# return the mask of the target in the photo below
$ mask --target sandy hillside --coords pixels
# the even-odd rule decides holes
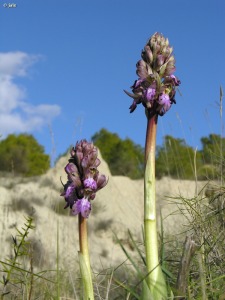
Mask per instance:
[[[35,263],[39,266],[55,266],[56,261],[57,227],[59,228],[59,240],[60,262],[63,266],[68,265],[77,260],[77,252],[79,248],[78,242],[77,221],[77,217],[73,216],[69,216],[69,209],[67,215],[58,214],[55,211],[58,206],[62,210],[65,204],[64,198],[59,196],[62,188],[60,181],[66,182],[66,176],[64,170],[66,164],[69,156],[60,158],[55,168],[51,169],[47,174],[39,177],[30,179],[16,178],[0,178],[0,255],[0,259],[4,259],[11,251],[9,240],[16,232],[15,227],[21,228],[24,222],[24,216],[32,215],[35,221],[36,229],[31,232],[30,239],[32,239],[35,251]],[[115,266],[124,260],[124,256],[119,245],[115,242],[115,238],[112,232],[116,232],[119,238],[126,244],[128,228],[141,242],[141,228],[143,221],[143,180],[137,180],[135,181],[123,176],[112,176],[106,163],[102,160],[99,170],[110,178],[108,184],[105,188],[98,192],[96,198],[93,202],[93,209],[88,221],[89,227],[89,240],[92,264],[95,266],[99,265],[102,267]],[[195,182],[189,181],[181,181],[164,178],[156,183],[157,193],[157,208],[158,214],[161,208],[164,221],[164,229],[166,234],[173,234],[180,232],[185,221],[181,215],[176,214],[170,215],[178,209],[173,200],[167,198],[181,196],[188,197],[193,197],[195,192]],[[199,185],[199,189],[206,184],[202,181]]]

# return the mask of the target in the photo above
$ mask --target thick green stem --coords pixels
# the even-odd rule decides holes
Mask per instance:
[[[146,261],[147,266],[147,270],[149,274],[147,278],[147,283],[155,300],[167,299],[167,290],[166,285],[159,262],[158,253],[157,225],[156,212],[156,205],[155,182],[155,155],[156,141],[157,119],[157,115],[150,116],[148,113],[147,117],[148,121],[147,126],[146,138],[145,151],[145,168],[144,191],[144,195],[145,199],[144,204],[144,219],[145,239]]]
[[[155,150],[156,142],[157,120],[157,115],[151,116],[153,117],[148,116],[147,129],[146,134],[145,155],[145,213],[145,220],[156,220],[156,210],[155,189]]]
[[[83,218],[81,214],[79,214],[79,237],[80,249],[79,256],[80,262],[81,274],[84,286],[84,295],[83,299],[86,300],[94,300],[93,286],[92,281],[91,269],[90,264],[90,260],[88,248],[87,227],[87,219]]]

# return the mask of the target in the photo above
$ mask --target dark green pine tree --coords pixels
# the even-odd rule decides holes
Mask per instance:
[[[183,139],[175,138],[168,135],[164,137],[164,141],[162,146],[157,147],[156,164],[156,175],[159,179],[164,176],[169,176],[174,178],[185,179],[194,179],[195,174],[194,169],[195,150],[191,147],[187,145]],[[201,156],[198,151],[196,154],[196,161],[197,171],[202,165]]]
[[[92,136],[93,143],[100,149],[101,154],[103,158],[108,164],[112,174],[115,175],[122,175],[127,176],[133,179],[138,179],[143,177],[144,171],[144,152],[143,148],[139,145],[135,144],[131,139],[127,138],[123,140],[116,134],[110,132],[103,128]]]
[[[50,160],[49,156],[45,154],[43,146],[39,144],[35,138],[31,135],[27,134],[21,134],[17,135],[11,134],[4,140],[0,141],[0,171],[9,172],[14,172],[15,175],[33,176],[44,174],[50,167]]]

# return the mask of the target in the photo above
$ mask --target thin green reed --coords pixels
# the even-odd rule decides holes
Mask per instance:
[[[175,59],[172,53],[174,49],[169,45],[169,41],[161,34],[156,32],[147,42],[141,54],[142,58],[137,64],[137,72],[138,78],[132,86],[132,93],[125,91],[127,95],[134,99],[130,109],[131,114],[135,110],[138,104],[142,104],[145,109],[145,113],[147,117],[147,126],[145,148],[145,167],[144,190],[144,225],[146,261],[148,275],[147,282],[153,298],[155,300],[167,299],[167,286],[162,271],[159,260],[156,212],[155,179],[155,159],[156,137],[158,116],[162,116],[171,108],[172,104],[176,103],[175,99],[176,89],[180,84],[180,80],[173,74],[175,71]]]
[[[221,130],[220,135],[220,175],[221,187],[222,189],[223,181],[223,159],[224,161],[223,154],[223,142],[222,144],[223,138],[223,118],[222,120],[223,114],[223,90],[221,85],[220,88],[220,132]]]

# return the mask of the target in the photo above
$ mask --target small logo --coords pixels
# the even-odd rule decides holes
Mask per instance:
[[[13,3],[4,3],[3,6],[5,8],[16,8],[17,6],[17,4]]]

